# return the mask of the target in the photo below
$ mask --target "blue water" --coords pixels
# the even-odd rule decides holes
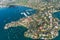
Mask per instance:
[[[36,11],[36,10],[28,7],[20,6],[13,6],[15,7],[10,7],[6,8],[8,7],[4,8],[0,8],[0,40],[31,40],[31,38],[28,38],[24,37],[24,33],[27,29],[21,26],[22,27],[10,28],[7,30],[4,29],[5,24],[9,23],[13,21],[16,21],[26,16],[22,15],[21,16],[21,12],[26,12],[26,10],[31,9],[33,11],[28,11],[30,14],[28,16],[32,15],[37,12]],[[12,30],[11,31],[11,29],[12,29]]]
[[[11,7],[7,8],[0,8],[0,40],[32,40],[34,39],[24,37],[24,32],[29,29],[25,29],[27,28],[21,26],[19,27],[14,28],[10,28],[7,30],[4,29],[5,24],[13,21],[16,21],[26,16],[20,14],[21,12],[25,12],[25,10],[30,9],[32,9],[33,11],[30,11],[30,15],[29,16],[37,12],[35,11],[37,10],[34,10],[32,8],[21,6],[16,6],[14,7],[13,7],[9,8]],[[59,36],[54,39],[55,40],[59,40],[60,38],[60,36]],[[56,13],[56,15],[54,14],[56,17],[59,13],[60,16],[60,12]],[[58,18],[60,18],[59,16]],[[39,40],[41,40],[40,38]],[[60,35],[60,34],[59,33],[59,35]]]

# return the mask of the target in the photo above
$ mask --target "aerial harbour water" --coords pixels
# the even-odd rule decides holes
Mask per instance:
[[[20,27],[17,27],[16,29],[15,28],[11,28],[12,29],[4,30],[4,27],[6,23],[12,22],[11,21],[17,21],[18,19],[21,19],[22,17],[25,17],[25,16],[20,14],[20,12],[24,12],[26,10],[30,9],[33,10],[30,15],[32,14],[32,12],[34,13],[36,13],[36,12],[34,12],[35,10],[33,10],[32,8],[24,7],[24,6],[15,6],[15,7],[9,7],[7,8],[5,7],[5,8],[0,8],[0,34],[1,36],[0,36],[0,40],[13,40],[13,39],[15,40],[17,40],[17,39],[20,40],[21,39],[21,40],[28,39],[23,36],[23,34],[25,30],[28,30],[25,28],[23,27],[20,28]],[[14,39],[14,37],[18,37],[18,38]],[[20,35],[19,37],[17,36],[18,34]],[[16,34],[13,34],[16,33]],[[18,34],[17,33],[18,32]],[[15,36],[15,35],[17,35]],[[19,11],[19,12],[18,12]],[[14,35],[14,36],[13,35]],[[10,37],[11,36],[11,37]],[[12,38],[11,38],[12,37]]]
[[[18,1],[14,0],[9,0],[5,1],[7,0],[4,0],[0,1],[1,6],[0,4],[0,40],[53,40],[51,39],[55,40],[59,40],[60,38],[60,30],[59,32],[60,28],[60,5],[59,7],[60,1],[58,0],[54,0],[56,1],[52,0],[51,1],[47,0],[25,0],[27,1],[21,0],[16,0]]]

